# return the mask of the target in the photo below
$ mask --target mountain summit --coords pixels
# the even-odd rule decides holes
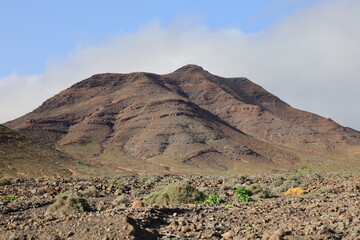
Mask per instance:
[[[163,171],[174,172],[225,171],[254,172],[275,171],[288,168],[301,163],[313,163],[317,161],[336,161],[359,162],[360,133],[352,129],[343,127],[329,119],[293,108],[280,99],[246,78],[224,78],[211,74],[198,65],[187,65],[169,74],[161,75],[140,72],[125,74],[108,73],[95,75],[76,84],[49,99],[31,113],[5,124],[25,135],[47,144],[51,145],[75,158],[96,162],[120,169],[132,171]]]

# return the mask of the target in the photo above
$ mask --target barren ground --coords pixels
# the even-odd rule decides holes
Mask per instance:
[[[360,239],[360,175],[310,175],[299,173],[259,176],[229,176],[225,177],[195,176],[131,176],[111,178],[41,178],[37,179],[29,178],[12,179],[5,185],[0,186],[0,239],[273,239]],[[186,182],[208,195],[219,192],[220,197],[226,200],[226,203],[210,205],[200,204],[156,205],[147,205],[133,209],[132,204],[135,200],[140,200],[159,187],[174,182]],[[46,211],[58,195],[65,192],[78,195],[92,186],[96,188],[98,196],[86,196],[91,210],[75,214],[51,214]],[[236,189],[240,187],[250,187],[253,183],[269,190],[273,196],[269,198],[252,197],[254,201],[242,203],[235,196]],[[283,195],[285,191],[292,187],[300,187],[309,193],[298,196]]]

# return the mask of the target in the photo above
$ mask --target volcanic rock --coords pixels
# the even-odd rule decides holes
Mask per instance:
[[[210,172],[229,171],[254,172],[275,171],[289,168],[304,161],[331,161],[343,161],[354,165],[358,164],[360,153],[360,133],[352,129],[343,127],[329,119],[293,108],[277,97],[245,78],[223,78],[212,74],[195,65],[187,65],[170,74],[162,75],[138,72],[127,74],[98,74],[75,84],[46,101],[38,108],[22,117],[5,124],[9,127],[15,129],[21,133],[65,152],[76,158],[99,163],[128,172]]]

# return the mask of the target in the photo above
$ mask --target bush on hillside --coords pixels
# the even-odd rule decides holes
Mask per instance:
[[[74,196],[69,195],[65,193],[63,194],[62,194],[57,197],[55,202],[47,208],[48,213],[73,214],[79,213],[90,210],[90,207],[87,202],[86,199]]]
[[[268,189],[262,187],[258,184],[252,184],[254,185],[250,185],[250,187],[248,189],[252,196],[256,196],[260,198],[268,198],[272,197],[272,195]]]
[[[157,191],[152,193],[144,198],[144,202],[148,204],[159,204],[166,205],[171,204],[192,203],[202,201],[205,199],[205,195],[201,192],[193,187],[187,184],[181,183],[173,183],[161,188]]]
[[[252,200],[250,196],[250,192],[244,187],[241,187],[236,189],[235,197],[241,202],[247,202],[252,201]]]
[[[99,193],[97,189],[93,186],[90,187],[80,192],[79,195],[85,197],[98,197],[99,195]]]
[[[205,200],[199,203],[214,205],[212,204],[219,204],[224,203],[227,201],[224,199],[220,198],[219,194],[217,193],[212,193],[214,194],[208,196],[204,199]]]

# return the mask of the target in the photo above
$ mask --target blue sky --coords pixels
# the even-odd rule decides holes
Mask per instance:
[[[322,116],[331,118],[341,124],[360,130],[360,109],[358,105],[360,101],[360,67],[360,0],[193,0],[104,1],[94,0],[64,0],[58,1],[36,0],[0,0],[0,54],[1,58],[0,71],[0,123],[15,119],[34,109],[47,99],[73,84],[94,74],[106,72],[122,72],[144,71],[159,73],[169,73],[186,64],[190,63],[199,65],[210,72],[225,77],[247,77],[296,108],[316,113]]]
[[[275,22],[295,12],[320,2],[312,0],[221,0],[163,0],[123,1],[109,0],[105,1],[87,0],[67,0],[57,1],[35,0],[1,0],[0,15],[0,31],[2,35],[0,39],[0,55],[3,60],[0,66],[0,78],[14,72],[21,74],[34,74],[44,71],[47,61],[53,59],[63,59],[71,52],[82,46],[95,45],[114,36],[135,32],[154,21],[159,22],[162,27],[167,27],[175,22],[188,18],[200,23],[213,30],[224,29],[238,29],[246,33],[254,33],[265,29]]]

